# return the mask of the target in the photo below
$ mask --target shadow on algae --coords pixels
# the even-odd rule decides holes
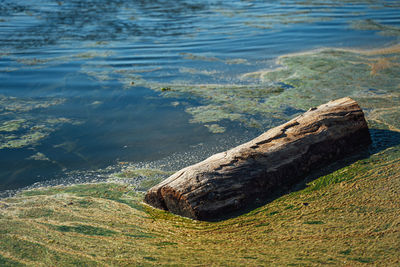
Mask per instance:
[[[357,172],[347,173],[347,176],[339,176],[333,175],[339,170],[341,170],[356,163],[367,164],[371,156],[392,147],[400,146],[400,132],[382,129],[370,129],[372,144],[366,148],[362,148],[348,156],[331,164],[322,166],[321,167],[315,166],[315,170],[303,177],[301,182],[291,186],[281,187],[283,186],[272,188],[269,197],[254,203],[245,209],[223,215],[215,219],[216,222],[236,217],[245,214],[265,205],[287,194],[294,193],[303,190],[317,190],[332,184],[339,183],[346,180],[352,179],[358,172],[362,172],[364,168],[357,169]]]

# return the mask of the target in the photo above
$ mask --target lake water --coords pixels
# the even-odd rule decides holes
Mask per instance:
[[[367,0],[283,1],[234,1],[96,0],[38,0],[34,1],[2,0],[0,4],[0,191],[16,189],[40,182],[39,184],[89,181],[108,177],[126,166],[175,170],[248,140],[305,110],[307,106],[323,103],[333,98],[348,95],[357,97],[361,94],[392,95],[397,91],[390,91],[391,84],[373,87],[351,86],[338,90],[322,76],[318,88],[302,91],[281,77],[262,79],[259,71],[279,68],[276,60],[279,56],[327,47],[367,49],[386,47],[398,44],[400,39],[400,2]],[[299,98],[306,98],[303,104],[294,104]],[[393,56],[398,62],[398,53]]]

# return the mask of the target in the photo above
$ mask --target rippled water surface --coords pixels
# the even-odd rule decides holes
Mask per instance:
[[[40,0],[34,1],[2,0],[0,7],[0,190],[14,189],[49,180],[89,179],[108,175],[122,166],[131,164],[173,170],[245,141],[303,111],[308,104],[295,104],[294,99],[310,98],[309,105],[322,103],[332,98],[347,95],[373,94],[378,96],[390,94],[396,105],[398,98],[397,91],[390,90],[391,84],[379,83],[374,87],[367,86],[334,91],[333,83],[321,72],[316,80],[326,81],[313,90],[305,90],[291,79],[299,74],[294,72],[289,75],[274,71],[278,76],[271,77],[259,71],[279,68],[276,60],[279,56],[326,47],[368,49],[398,45],[400,33],[400,2],[364,0],[354,1],[339,0],[315,1],[220,1],[58,0]],[[392,63],[377,64],[377,72],[384,66],[398,66],[398,53],[391,56]],[[349,62],[355,62],[361,57],[342,56]]]

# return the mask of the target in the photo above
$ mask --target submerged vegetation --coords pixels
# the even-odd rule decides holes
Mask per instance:
[[[64,124],[79,124],[78,121],[62,117],[50,117],[32,116],[31,112],[39,112],[64,103],[65,99],[60,98],[48,99],[20,98],[12,97],[8,97],[0,95],[0,121],[3,121],[0,125],[0,149],[10,148],[12,149],[30,146],[34,146],[53,132],[59,127]]]
[[[276,62],[277,68],[243,74],[239,77],[241,81],[247,83],[242,85],[222,84],[188,84],[178,82],[164,85],[146,80],[143,85],[160,91],[164,97],[176,97],[189,95],[198,99],[201,104],[187,107],[185,111],[192,115],[191,123],[203,123],[211,132],[218,133],[224,130],[210,125],[214,124],[224,128],[224,121],[238,121],[249,127],[265,128],[281,123],[306,110],[311,106],[321,104],[330,99],[335,99],[346,96],[352,97],[362,104],[370,119],[384,122],[393,129],[394,118],[399,114],[398,104],[400,100],[399,88],[400,84],[400,53],[399,44],[388,48],[375,50],[356,50],[327,48],[309,52],[282,56]],[[387,118],[382,120],[382,116]]]

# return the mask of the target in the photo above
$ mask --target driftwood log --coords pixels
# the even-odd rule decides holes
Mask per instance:
[[[148,190],[144,201],[154,207],[166,210],[179,215],[200,220],[212,220],[220,217],[228,212],[242,209],[258,199],[266,199],[275,190],[298,183],[307,173],[344,156],[371,142],[369,131],[362,111],[358,104],[350,98],[346,97],[310,109],[306,112],[284,124],[267,131],[258,137],[246,143],[225,152],[216,154],[199,163],[185,168],[177,172],[164,181]]]

